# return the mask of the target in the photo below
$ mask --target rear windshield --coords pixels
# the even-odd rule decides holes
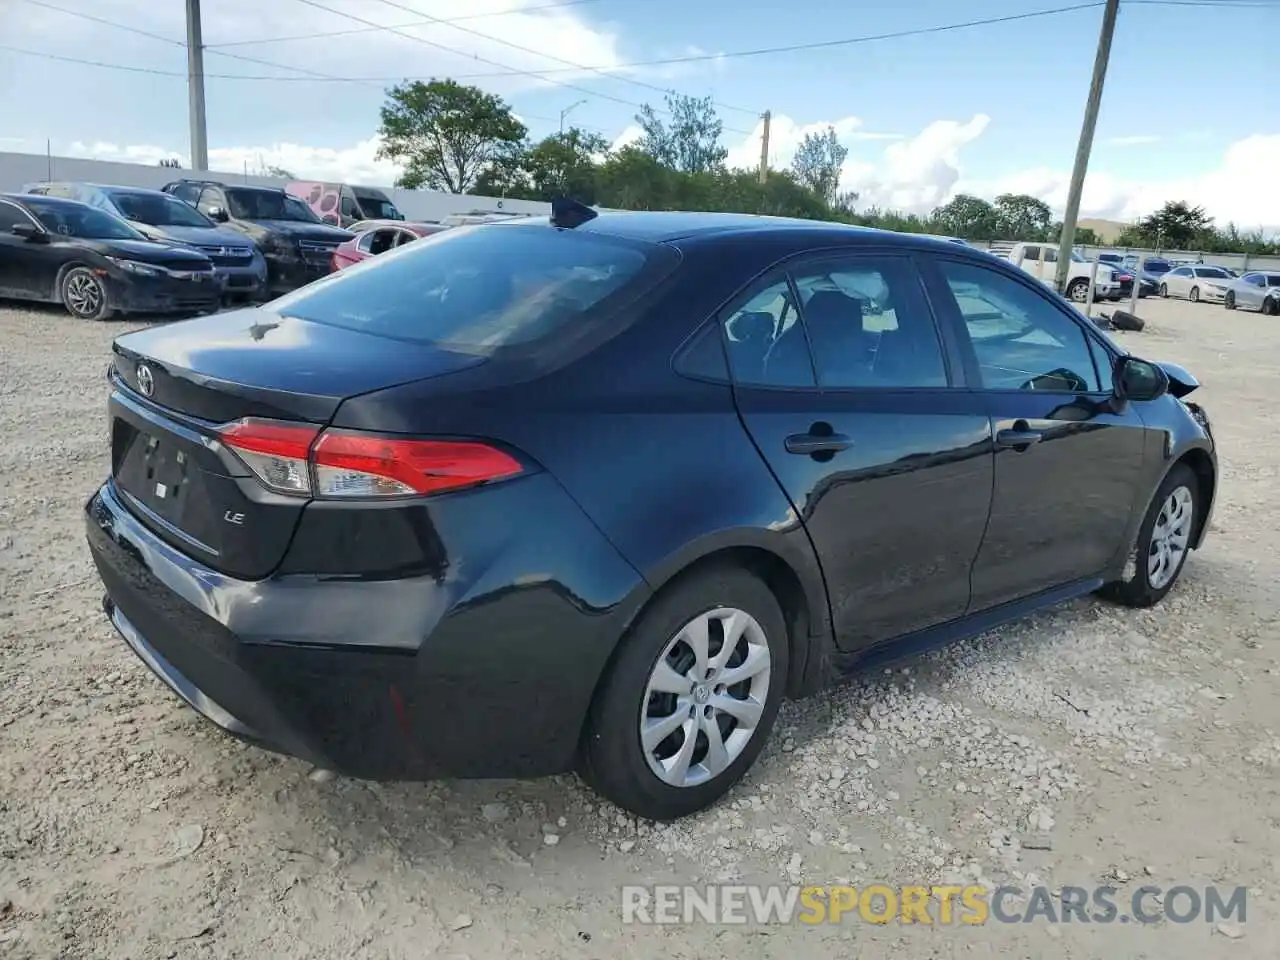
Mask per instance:
[[[1143,268],[1146,272],[1159,274],[1167,272],[1172,269],[1172,264],[1166,261],[1160,260],[1146,260],[1143,265]]]
[[[580,321],[615,295],[625,294],[650,261],[643,247],[598,236],[524,225],[483,225],[450,229],[369,260],[279,299],[268,308],[279,314],[418,343],[436,343],[476,351],[531,344]]]

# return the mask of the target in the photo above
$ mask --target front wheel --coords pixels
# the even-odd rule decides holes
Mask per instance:
[[[1086,303],[1088,296],[1089,282],[1082,278],[1072,282],[1068,288],[1068,296],[1071,301],[1078,303]]]
[[[1163,298],[1167,298],[1169,294],[1168,295],[1168,291],[1167,284],[1161,283],[1159,290],[1159,295]]]
[[[62,279],[59,292],[62,303],[71,315],[79,319],[97,321],[105,319],[111,312],[104,281],[87,267],[76,267],[67,271]]]
[[[1194,286],[1190,289],[1189,298],[1191,302],[1199,302],[1200,298],[1200,292],[1198,286]]]
[[[1265,315],[1280,315],[1280,297],[1267,297],[1263,302],[1261,312]]]
[[[1123,605],[1134,607],[1149,607],[1157,603],[1170,591],[1180,575],[1188,553],[1196,522],[1198,481],[1194,472],[1185,464],[1179,464],[1170,471],[1152,499],[1139,531],[1134,556],[1135,567],[1131,581],[1115,581],[1103,587],[1103,595]]]
[[[582,771],[585,780],[606,798],[643,819],[672,820],[701,810],[721,798],[751,766],[767,739],[783,697],[788,671],[788,639],[782,611],[767,585],[743,568],[720,567],[694,573],[674,583],[655,599],[626,638],[592,704],[583,748]]]
[[[1236,303],[1234,291],[1228,291],[1224,298],[1224,307],[1228,310],[1234,310],[1236,307]]]

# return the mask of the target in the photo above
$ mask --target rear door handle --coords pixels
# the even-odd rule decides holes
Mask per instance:
[[[998,446],[1021,450],[1041,441],[1044,434],[1039,430],[1025,429],[1007,429],[998,431],[996,435],[996,442]]]
[[[846,435],[840,434],[819,434],[808,433],[787,436],[785,440],[785,448],[789,453],[801,455],[810,455],[831,452],[838,452],[848,449],[854,445],[852,439]]]

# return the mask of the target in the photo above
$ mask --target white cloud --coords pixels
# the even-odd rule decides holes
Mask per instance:
[[[380,140],[374,137],[344,149],[282,143],[266,146],[210,147],[209,166],[214,172],[236,174],[247,172],[253,176],[269,166],[280,167],[304,179],[332,180],[372,185],[391,185],[399,175],[399,168],[393,163],[375,158]],[[74,157],[133,163],[154,166],[162,159],[178,158],[186,169],[190,167],[189,157],[183,153],[154,145],[119,145],[107,142],[98,142],[88,145],[78,142],[71,145],[69,154]]]
[[[616,33],[590,24],[574,8],[521,11],[523,7],[546,7],[540,0],[414,0],[404,3],[423,15],[356,0],[322,0],[338,14],[299,4],[246,0],[221,0],[203,5],[206,73],[295,76],[299,73],[233,59],[219,54],[219,44],[260,37],[269,39],[349,30],[345,35],[262,45],[236,45],[225,52],[343,77],[399,78],[512,72],[510,77],[483,78],[480,84],[501,94],[550,84],[546,81],[515,72],[564,69],[566,61],[612,70],[622,63]],[[185,69],[182,49],[43,8],[23,6],[23,17],[0,17],[6,39],[60,52],[91,50],[102,51],[101,59],[166,70]],[[118,23],[143,25],[152,33],[180,41],[185,35],[183,4],[150,0],[94,0],[90,14]],[[443,19],[510,10],[505,16],[465,20],[456,27],[428,22],[430,17]],[[312,90],[305,84],[276,84],[274,89]],[[397,31],[376,30],[341,13]],[[243,88],[248,96],[268,86],[245,84]],[[555,74],[555,80],[572,81],[579,73]],[[471,30],[494,37],[488,40],[464,31]],[[524,52],[501,41],[527,48]]]
[[[925,214],[960,191],[990,198],[1002,193],[1026,193],[1043,199],[1059,212],[1065,208],[1070,169],[1033,168],[997,178],[976,177],[962,165],[962,150],[984,134],[992,119],[980,113],[966,122],[939,119],[912,137],[868,132],[856,116],[801,125],[787,116],[774,117],[771,129],[770,162],[775,169],[788,167],[804,134],[833,127],[850,152],[842,172],[841,188],[859,192],[859,208],[873,206]],[[1280,134],[1255,135],[1227,146],[1217,167],[1198,175],[1162,179],[1127,179],[1108,173],[1096,151],[1082,198],[1081,215],[1128,220],[1150,213],[1168,200],[1183,200],[1201,206],[1221,224],[1231,221],[1244,228],[1280,228],[1280,193],[1273,189],[1275,171],[1280,169]],[[747,138],[730,147],[729,165],[754,166],[759,162],[762,122]],[[1118,137],[1108,142],[1139,147],[1158,142],[1155,136]],[[893,139],[878,155],[867,150],[866,141]]]
[[[615,151],[620,150],[627,146],[637,143],[643,136],[643,131],[638,125],[630,124],[612,141],[611,150]]]
[[[1273,187],[1276,171],[1280,169],[1280,134],[1257,134],[1227,145],[1217,166],[1201,174],[1163,179],[1131,179],[1119,177],[1099,168],[1097,156],[1085,183],[1081,205],[1081,215],[1128,221],[1147,214],[1171,200],[1182,200],[1202,207],[1221,225],[1231,222],[1242,228],[1280,229],[1280,194]],[[957,184],[957,189],[989,197],[1001,192],[1028,193],[1041,198],[1060,212],[1065,206],[1070,177],[1070,170],[1038,168],[995,180],[972,180]]]

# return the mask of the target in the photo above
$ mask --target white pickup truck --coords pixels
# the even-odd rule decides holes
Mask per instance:
[[[1019,243],[1014,244],[1007,255],[1007,259],[1051,287],[1054,286],[1058,260],[1058,245],[1050,243]],[[1086,303],[1093,263],[1073,251],[1065,292],[1066,296],[1075,303]],[[1121,294],[1121,287],[1115,269],[1103,263],[1097,265],[1094,300],[1118,299]]]

